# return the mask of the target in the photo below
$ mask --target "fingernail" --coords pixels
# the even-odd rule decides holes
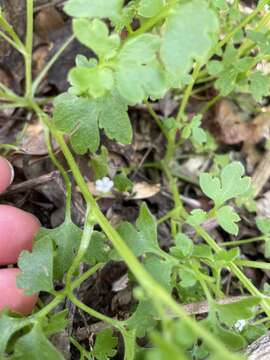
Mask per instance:
[[[11,163],[5,158],[4,159],[7,163],[10,169],[10,174],[11,178],[10,176],[10,181],[9,185],[11,185],[13,182],[15,176],[15,172],[13,167]]]

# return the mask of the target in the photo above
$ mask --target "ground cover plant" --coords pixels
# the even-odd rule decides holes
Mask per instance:
[[[251,114],[266,119],[270,83],[267,68],[270,52],[270,23],[269,0],[263,0],[248,6],[240,1],[204,0],[69,0],[64,3],[63,14],[72,21],[72,33],[33,79],[34,0],[26,0],[26,41],[22,41],[8,20],[4,10],[0,15],[0,36],[23,56],[25,68],[24,94],[18,93],[4,82],[0,83],[1,111],[18,109],[24,116],[35,115],[43,129],[50,164],[60,173],[65,185],[65,214],[63,223],[53,228],[42,227],[35,239],[32,252],[22,251],[18,260],[17,288],[24,289],[26,295],[40,294],[40,299],[32,313],[27,318],[5,309],[0,314],[0,359],[65,359],[64,350],[51,338],[57,334],[65,334],[72,359],[244,359],[248,356],[245,352],[248,345],[268,332],[270,312],[270,293],[268,284],[270,247],[270,219],[257,206],[258,184],[246,174],[245,159],[235,144],[243,142],[251,147],[262,140],[259,156],[269,151],[268,134],[263,123],[263,135],[257,135],[263,121],[232,122],[236,115],[231,112],[225,117],[228,125],[219,124],[223,144],[208,125],[215,107],[220,110],[226,101],[232,100]],[[91,299],[92,307],[80,298],[81,287],[95,279],[107,266],[124,266],[128,279],[129,293],[133,296],[124,315],[109,316],[95,307],[95,298]],[[146,159],[152,150],[141,161],[118,166],[110,177],[108,143],[116,143],[125,153],[136,136],[135,116],[146,118],[162,145],[151,159]],[[63,58],[66,50],[75,40],[89,50],[73,54],[74,62],[67,75],[68,89],[61,93],[40,97],[40,88],[50,69]],[[136,195],[134,179],[141,167],[162,183],[170,203],[161,216],[155,216],[151,201],[141,201],[142,197]],[[139,207],[136,221],[128,222],[127,210],[118,222],[102,209],[108,200],[116,203],[119,198]],[[88,329],[87,322],[103,324],[94,335],[90,332],[82,341],[70,327],[72,311],[80,317]],[[203,160],[195,179],[181,174],[179,167],[182,161],[194,158]],[[84,226],[79,227],[74,218],[74,198],[81,197]],[[247,257],[243,247],[252,243],[261,248],[260,256]],[[19,148],[15,144],[2,144],[3,154],[10,155]],[[79,162],[86,158],[92,177],[91,185]],[[192,186],[193,203],[182,191],[186,182]],[[169,97],[171,106],[168,111],[160,111],[160,105]],[[165,246],[160,230],[165,224],[169,230]],[[262,283],[251,276],[256,271],[265,278]],[[206,305],[206,310],[193,310],[196,303]],[[240,233],[248,222],[251,231]]]

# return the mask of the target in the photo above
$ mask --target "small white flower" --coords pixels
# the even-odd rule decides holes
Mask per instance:
[[[235,329],[239,331],[240,332],[243,330],[247,323],[246,320],[238,320],[234,325]]]
[[[111,191],[114,185],[113,181],[108,177],[103,177],[103,178],[96,181],[95,183],[97,191],[103,193],[107,193]]]
[[[264,10],[267,12],[269,9],[269,5],[267,3],[264,7]]]

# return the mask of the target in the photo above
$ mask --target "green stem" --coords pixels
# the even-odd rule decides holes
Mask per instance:
[[[94,274],[100,269],[104,266],[104,263],[99,263],[94,266],[81,275],[78,279],[74,280],[71,284],[70,287],[72,290],[78,287],[85,281]]]
[[[71,218],[71,207],[72,187],[71,182],[67,173],[62,165],[58,160],[55,155],[52,147],[49,130],[47,126],[44,126],[45,138],[46,145],[48,150],[48,153],[52,162],[59,171],[62,176],[64,180],[66,191],[66,208],[65,215],[66,219],[70,220]]]
[[[85,312],[91,316],[94,317],[99,320],[107,323],[120,331],[124,330],[124,326],[121,321],[111,318],[93,309],[86,305],[76,298],[74,294],[72,293],[68,295],[68,297],[72,303]]]
[[[265,236],[258,236],[260,237],[256,237],[248,239],[239,240],[227,242],[224,242],[220,244],[221,247],[232,246],[238,246],[251,243],[258,241],[265,241]]]
[[[82,238],[77,254],[74,259],[72,264],[68,271],[66,278],[66,289],[70,289],[71,287],[71,282],[73,274],[74,274],[79,267],[88,248],[90,243],[93,232],[94,224],[93,214],[89,215],[89,210],[88,208],[84,227]]]
[[[201,65],[200,63],[196,63],[193,71],[192,78],[184,93],[184,96],[182,100],[181,105],[176,118],[176,122],[179,123],[184,120],[185,111],[188,101],[190,97],[195,83],[200,71]]]
[[[27,20],[26,39],[26,43],[25,45],[26,53],[24,57],[25,59],[25,75],[26,79],[25,90],[25,95],[26,99],[31,100],[32,98],[32,61],[33,39],[33,0],[27,0]]]
[[[247,267],[261,269],[266,270],[270,270],[270,264],[265,262],[257,261],[244,260],[240,259],[238,261],[238,259],[234,261],[237,265]]]

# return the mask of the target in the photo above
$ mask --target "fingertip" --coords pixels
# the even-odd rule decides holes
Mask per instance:
[[[0,156],[0,193],[4,192],[13,181],[14,177],[14,170],[11,164],[8,160],[3,157]]]

